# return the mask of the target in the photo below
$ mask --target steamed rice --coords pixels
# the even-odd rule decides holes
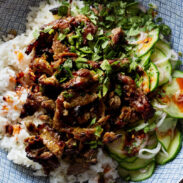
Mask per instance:
[[[33,39],[33,33],[35,29],[39,29],[42,25],[54,20],[53,15],[49,11],[49,9],[59,6],[59,1],[51,0],[49,5],[45,2],[41,2],[39,7],[32,7],[27,19],[28,22],[26,26],[27,30],[24,34],[20,35],[13,39],[8,41],[4,37],[4,42],[0,43],[0,148],[5,149],[8,153],[7,158],[17,164],[27,166],[25,167],[30,167],[35,170],[35,175],[44,176],[43,170],[41,165],[32,161],[26,157],[25,147],[24,143],[24,139],[30,136],[24,124],[27,121],[33,121],[35,125],[43,123],[38,117],[42,112],[41,111],[37,112],[32,116],[23,119],[23,120],[19,118],[22,107],[25,102],[27,98],[28,90],[22,87],[18,92],[13,91],[15,86],[15,82],[13,79],[18,72],[24,71],[24,72],[28,71],[28,67],[33,55],[28,55],[24,54],[26,47]],[[75,176],[67,176],[66,173],[69,166],[66,162],[62,162],[60,167],[50,174],[50,183],[73,183],[78,182],[82,183],[89,180],[89,183],[97,183],[98,173],[103,172],[106,167],[109,168],[109,171],[105,173],[104,177],[110,182],[115,180],[118,176],[117,169],[117,163],[111,159],[111,158],[104,154],[102,150],[100,149],[97,156],[98,162],[96,165],[90,166],[89,170],[88,170],[82,174]],[[4,126],[8,124],[16,125],[18,124],[21,132],[15,133],[12,137],[8,137],[4,135],[5,131]],[[81,1],[77,1],[77,5],[82,8],[83,4]],[[75,13],[77,13],[76,8],[73,6],[72,8]],[[3,97],[9,98],[4,102]],[[9,36],[8,39],[13,37]]]

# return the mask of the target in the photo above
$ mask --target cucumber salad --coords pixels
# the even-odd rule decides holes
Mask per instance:
[[[28,45],[25,52],[28,56],[33,52],[33,57],[27,73],[18,73],[16,80],[16,90],[22,87],[29,88],[27,99],[23,106],[20,117],[22,120],[38,111],[43,111],[44,124],[26,124],[31,136],[25,139],[25,150],[27,158],[40,164],[47,175],[60,166],[60,160],[68,162],[71,168],[70,175],[77,175],[84,172],[89,167],[97,164],[96,156],[100,148],[118,164],[118,172],[124,181],[142,181],[152,176],[156,166],[165,164],[174,159],[181,149],[182,137],[177,119],[183,119],[183,72],[179,71],[180,62],[177,54],[171,47],[169,42],[171,31],[169,27],[163,23],[161,18],[158,18],[158,13],[155,5],[150,5],[147,10],[137,2],[132,0],[117,0],[113,1],[103,0],[84,0],[81,8],[80,1],[60,1],[60,6],[49,10],[55,17],[54,21],[42,26],[39,31],[35,29],[33,42]],[[98,183],[105,181],[105,172],[100,172]],[[13,129],[9,125],[6,129]],[[104,169],[109,171],[110,166]],[[9,135],[13,135],[10,130]]]

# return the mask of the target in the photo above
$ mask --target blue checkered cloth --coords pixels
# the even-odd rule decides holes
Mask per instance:
[[[36,6],[42,0],[0,0],[0,36],[5,34],[12,30],[17,30],[19,34],[25,31],[25,26],[26,16],[29,10],[28,6]],[[163,18],[164,22],[171,27],[172,31],[172,45],[175,50],[183,52],[183,0],[141,0],[142,3],[147,6],[149,3],[153,3],[158,6],[159,16]],[[48,178],[34,177],[31,170],[29,170],[24,167],[16,165],[9,161],[6,157],[6,152],[0,150],[0,183],[49,183]],[[161,166],[157,166],[156,170],[152,177],[145,181],[142,181],[142,183],[179,183],[183,177],[183,147],[176,159],[169,163],[165,165]]]

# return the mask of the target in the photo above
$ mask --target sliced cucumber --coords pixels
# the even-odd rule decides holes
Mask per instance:
[[[138,131],[142,130],[150,124],[144,122],[144,120],[141,120],[135,123],[135,126],[134,126],[129,129],[128,128],[128,132],[134,131]]]
[[[182,102],[180,97],[182,96],[183,86],[183,78],[173,78],[171,83],[168,83],[163,86],[160,92],[161,92],[161,98],[159,99],[161,103],[168,105],[166,106],[168,107],[162,109],[170,116],[174,118],[183,118],[183,102]]]
[[[127,171],[124,169],[120,167],[118,168],[118,172],[121,177],[129,181],[130,180],[135,182],[142,181],[149,178],[150,177],[151,177],[155,169],[155,162],[150,163],[148,166],[145,167],[145,168],[134,171]]]
[[[125,158],[126,158],[126,156],[123,152],[125,141],[126,137],[124,132],[120,132],[121,136],[122,134],[121,138],[118,139],[111,143],[107,145],[107,148],[109,152],[109,156],[110,154],[113,156],[110,156],[116,160],[116,161],[120,161]]]
[[[168,118],[165,119],[161,126],[160,126],[156,129],[156,133],[158,141],[159,141],[165,150],[168,150],[170,144],[172,139],[172,135],[174,131],[177,124],[177,119],[168,117]]]
[[[150,159],[146,160],[148,159],[143,159],[137,158],[134,162],[128,163],[130,162],[126,162],[124,161],[120,162],[119,166],[120,164],[120,168],[121,167],[127,170],[137,170],[145,167],[153,161],[153,159]]]
[[[145,94],[149,93],[150,89],[150,79],[148,74],[144,71],[143,70],[143,75],[140,76],[140,78],[138,78],[136,82],[137,86],[143,90],[145,92],[143,93],[147,93]]]
[[[160,135],[162,134],[158,132],[156,133],[157,137],[158,141],[159,141],[165,150],[167,150],[170,144],[171,140],[171,136],[167,134],[165,135]]]
[[[138,158],[134,156],[133,157],[129,157],[122,160],[122,161],[130,163],[134,162],[134,161]]]
[[[170,44],[165,42],[161,40],[159,40],[156,44],[155,46],[161,50],[166,56],[166,57],[170,57],[171,53],[171,49]],[[170,59],[170,62],[173,70],[174,69],[175,69],[177,65],[178,62],[172,61]]]
[[[146,68],[148,65],[150,61],[150,58],[152,54],[152,50],[149,51],[149,52],[140,58],[141,59],[140,64],[141,67]]]
[[[173,73],[173,77],[176,78],[183,78],[183,71],[175,70]]]
[[[163,153],[164,152],[159,152],[156,158],[156,161],[157,163],[162,165],[174,159],[179,152],[181,148],[182,142],[182,137],[181,132],[176,129],[174,137],[169,146],[168,151],[167,149],[168,156]]]
[[[178,119],[177,121],[177,119],[168,117],[169,118],[166,118],[162,124],[157,128],[157,131],[161,133],[161,132],[165,133],[170,130],[175,129],[175,128],[177,124]]]
[[[146,39],[138,44],[136,48],[136,49],[135,53],[137,57],[141,57],[147,53],[148,53],[148,52],[155,44],[158,41],[159,37],[159,29],[157,29],[159,28],[155,29],[148,33],[148,35]]]
[[[164,54],[165,55],[167,56],[167,54],[168,56],[171,50],[171,48],[169,44],[164,42],[165,41],[160,40],[156,43],[155,47],[161,50]]]
[[[150,80],[150,91],[154,91],[158,86],[159,80],[159,72],[155,64],[151,62],[150,65],[150,66],[147,72],[149,76]]]
[[[172,69],[172,67],[170,61],[169,61],[161,50],[157,48],[155,48],[153,53],[151,57],[151,61],[156,65],[159,71],[159,86],[160,86],[168,82],[170,77],[171,77]],[[163,61],[159,63],[158,62],[158,61]]]

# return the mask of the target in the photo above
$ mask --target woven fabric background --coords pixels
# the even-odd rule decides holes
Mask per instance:
[[[22,33],[25,29],[26,16],[29,10],[29,6],[37,6],[41,0],[0,0],[0,36],[4,35],[13,29],[18,31],[18,33]],[[147,6],[149,3],[153,3],[158,6],[159,16],[163,18],[164,22],[169,25],[172,29],[172,40],[173,48],[177,51],[183,52],[183,0],[141,0],[142,3]],[[20,166],[15,165],[6,158],[6,153],[0,149],[0,183],[49,183],[48,178],[33,177],[32,171]],[[183,147],[181,151],[175,160],[163,166],[158,166],[155,171],[155,172],[151,178],[141,183],[179,183],[182,178],[183,180]]]

